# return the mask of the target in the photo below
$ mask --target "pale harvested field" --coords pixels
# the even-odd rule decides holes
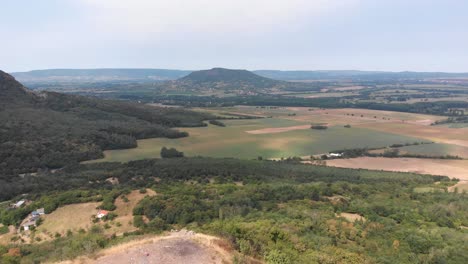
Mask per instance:
[[[394,158],[372,157],[358,157],[360,158],[327,160],[327,165],[331,166],[349,168],[358,168],[374,170],[382,170],[393,171],[410,172],[422,174],[442,175],[452,178],[457,178],[461,180],[468,181],[468,160],[452,160],[430,159],[408,158]]]
[[[452,160],[430,159],[406,158],[388,158],[360,157],[361,158],[327,160],[327,165],[329,166],[358,169],[383,170],[389,171],[410,172],[422,174],[440,175],[447,176],[451,178],[457,178],[461,181],[448,189],[452,192],[456,186],[460,190],[458,191],[466,190],[468,186],[468,160]]]
[[[302,125],[298,126],[281,127],[277,128],[266,128],[255,130],[246,131],[247,133],[252,134],[266,134],[279,133],[297,130],[301,130],[310,129],[311,125]]]
[[[363,89],[366,87],[362,86],[344,86],[346,87],[330,88],[333,90],[338,91],[342,91],[357,90]]]
[[[115,201],[116,208],[113,212],[117,214],[117,216],[111,223],[111,228],[106,229],[106,233],[120,235],[126,232],[130,232],[138,229],[133,225],[133,210],[138,203],[146,196],[153,196],[157,194],[151,189],[147,189],[147,192],[143,194],[138,191],[140,190],[135,190],[130,193],[131,194],[125,195],[129,202],[125,202],[122,195],[118,197]],[[116,223],[120,223],[120,226],[117,226]]]
[[[97,207],[101,204],[98,202],[94,202],[90,203],[84,203],[67,205],[59,208],[53,212],[42,216],[44,220],[42,224],[37,228],[36,236],[41,237],[43,240],[52,239],[56,233],[63,235],[65,235],[68,229],[75,232],[82,228],[83,229],[87,230],[93,225],[92,220],[92,216],[97,213]]]
[[[168,234],[168,235],[142,239],[115,246],[97,253],[97,255],[92,257],[83,257],[70,261],[59,262],[65,264],[88,264],[93,263],[112,264],[143,263],[174,264],[184,263],[197,264],[227,264],[232,263],[232,250],[222,245],[228,245],[220,239],[215,237],[202,234],[196,234],[189,231],[181,230],[181,231]]]
[[[291,111],[295,111],[300,112],[295,115],[287,118],[292,119],[297,121],[322,122],[339,125],[349,124],[354,125],[361,125],[370,124],[374,126],[382,124],[403,124],[407,123],[411,124],[427,126],[437,120],[443,119],[442,117],[436,116],[418,114],[397,112],[362,109],[351,109],[347,108],[337,109],[318,109],[310,111],[306,108],[285,108]]]

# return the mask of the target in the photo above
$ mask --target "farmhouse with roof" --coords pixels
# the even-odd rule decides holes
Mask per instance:
[[[108,215],[109,212],[105,210],[98,210],[98,212],[96,216],[99,220],[100,219]]]
[[[32,212],[26,222],[22,224],[22,228],[23,227],[25,231],[30,230],[31,226],[36,226],[38,218],[39,220],[40,218],[40,216],[45,214],[45,211],[43,207]]]

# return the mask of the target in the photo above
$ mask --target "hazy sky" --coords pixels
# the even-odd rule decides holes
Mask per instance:
[[[215,66],[232,68],[302,70],[335,69],[445,71],[468,72],[468,0],[228,0],[4,0],[0,6],[0,68],[8,72],[52,68],[99,68],[104,67],[196,69],[210,68]]]

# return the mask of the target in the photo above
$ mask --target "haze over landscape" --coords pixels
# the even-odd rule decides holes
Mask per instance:
[[[460,0],[381,0],[308,0],[191,0],[64,0],[23,0],[2,2],[0,54],[0,264],[61,263],[264,264],[357,264],[378,263],[465,264],[468,259],[468,72],[468,2]]]
[[[331,1],[321,0],[297,0],[285,1],[253,0],[227,1],[209,0],[191,1],[187,0],[165,1],[138,0],[134,1],[118,0],[76,0],[58,1],[54,0],[34,1],[21,0],[3,2],[0,30],[3,34],[0,57],[0,68],[9,72],[56,68],[159,68],[197,70],[215,67],[237,68],[253,70],[267,69],[288,70],[344,70],[431,71],[466,72],[468,67],[468,37],[465,30],[468,20],[465,12],[468,8],[468,3],[463,0],[402,0],[388,1],[354,0]]]

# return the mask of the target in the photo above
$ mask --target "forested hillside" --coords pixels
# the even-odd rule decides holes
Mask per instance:
[[[151,107],[135,103],[118,101],[110,101],[51,92],[34,93],[24,87],[11,76],[0,71],[0,170],[1,180],[9,180],[21,173],[34,172],[38,169],[58,168],[71,163],[102,157],[102,150],[108,149],[127,148],[136,147],[136,139],[155,137],[166,137],[171,138],[184,137],[189,134],[170,128],[177,127],[200,126],[206,125],[201,121],[212,118],[206,114],[187,111],[180,109]]]
[[[273,263],[460,263],[468,256],[463,246],[466,240],[467,212],[467,194],[452,193],[444,191],[452,182],[446,177],[401,173],[345,169],[270,161],[199,158],[170,159],[144,160],[125,163],[104,163],[70,166],[55,173],[46,173],[33,177],[27,177],[11,186],[0,185],[0,194],[9,193],[15,186],[31,193],[25,197],[35,202],[21,209],[0,211],[0,221],[4,224],[18,224],[32,209],[44,207],[48,213],[65,204],[101,201],[103,207],[112,210],[114,198],[131,190],[150,188],[157,192],[157,196],[147,196],[134,208],[132,224],[139,228],[137,232],[124,234],[123,238],[107,235],[98,224],[89,233],[73,231],[53,241],[20,245],[24,260],[38,260],[42,262],[64,260],[84,254],[91,254],[128,236],[157,233],[167,230],[184,228],[216,235],[226,240],[229,246],[242,254]],[[105,180],[111,176],[118,180],[118,186]],[[434,188],[435,192],[421,192],[416,190]],[[241,259],[236,263],[250,263]],[[355,222],[350,216],[359,218]]]

